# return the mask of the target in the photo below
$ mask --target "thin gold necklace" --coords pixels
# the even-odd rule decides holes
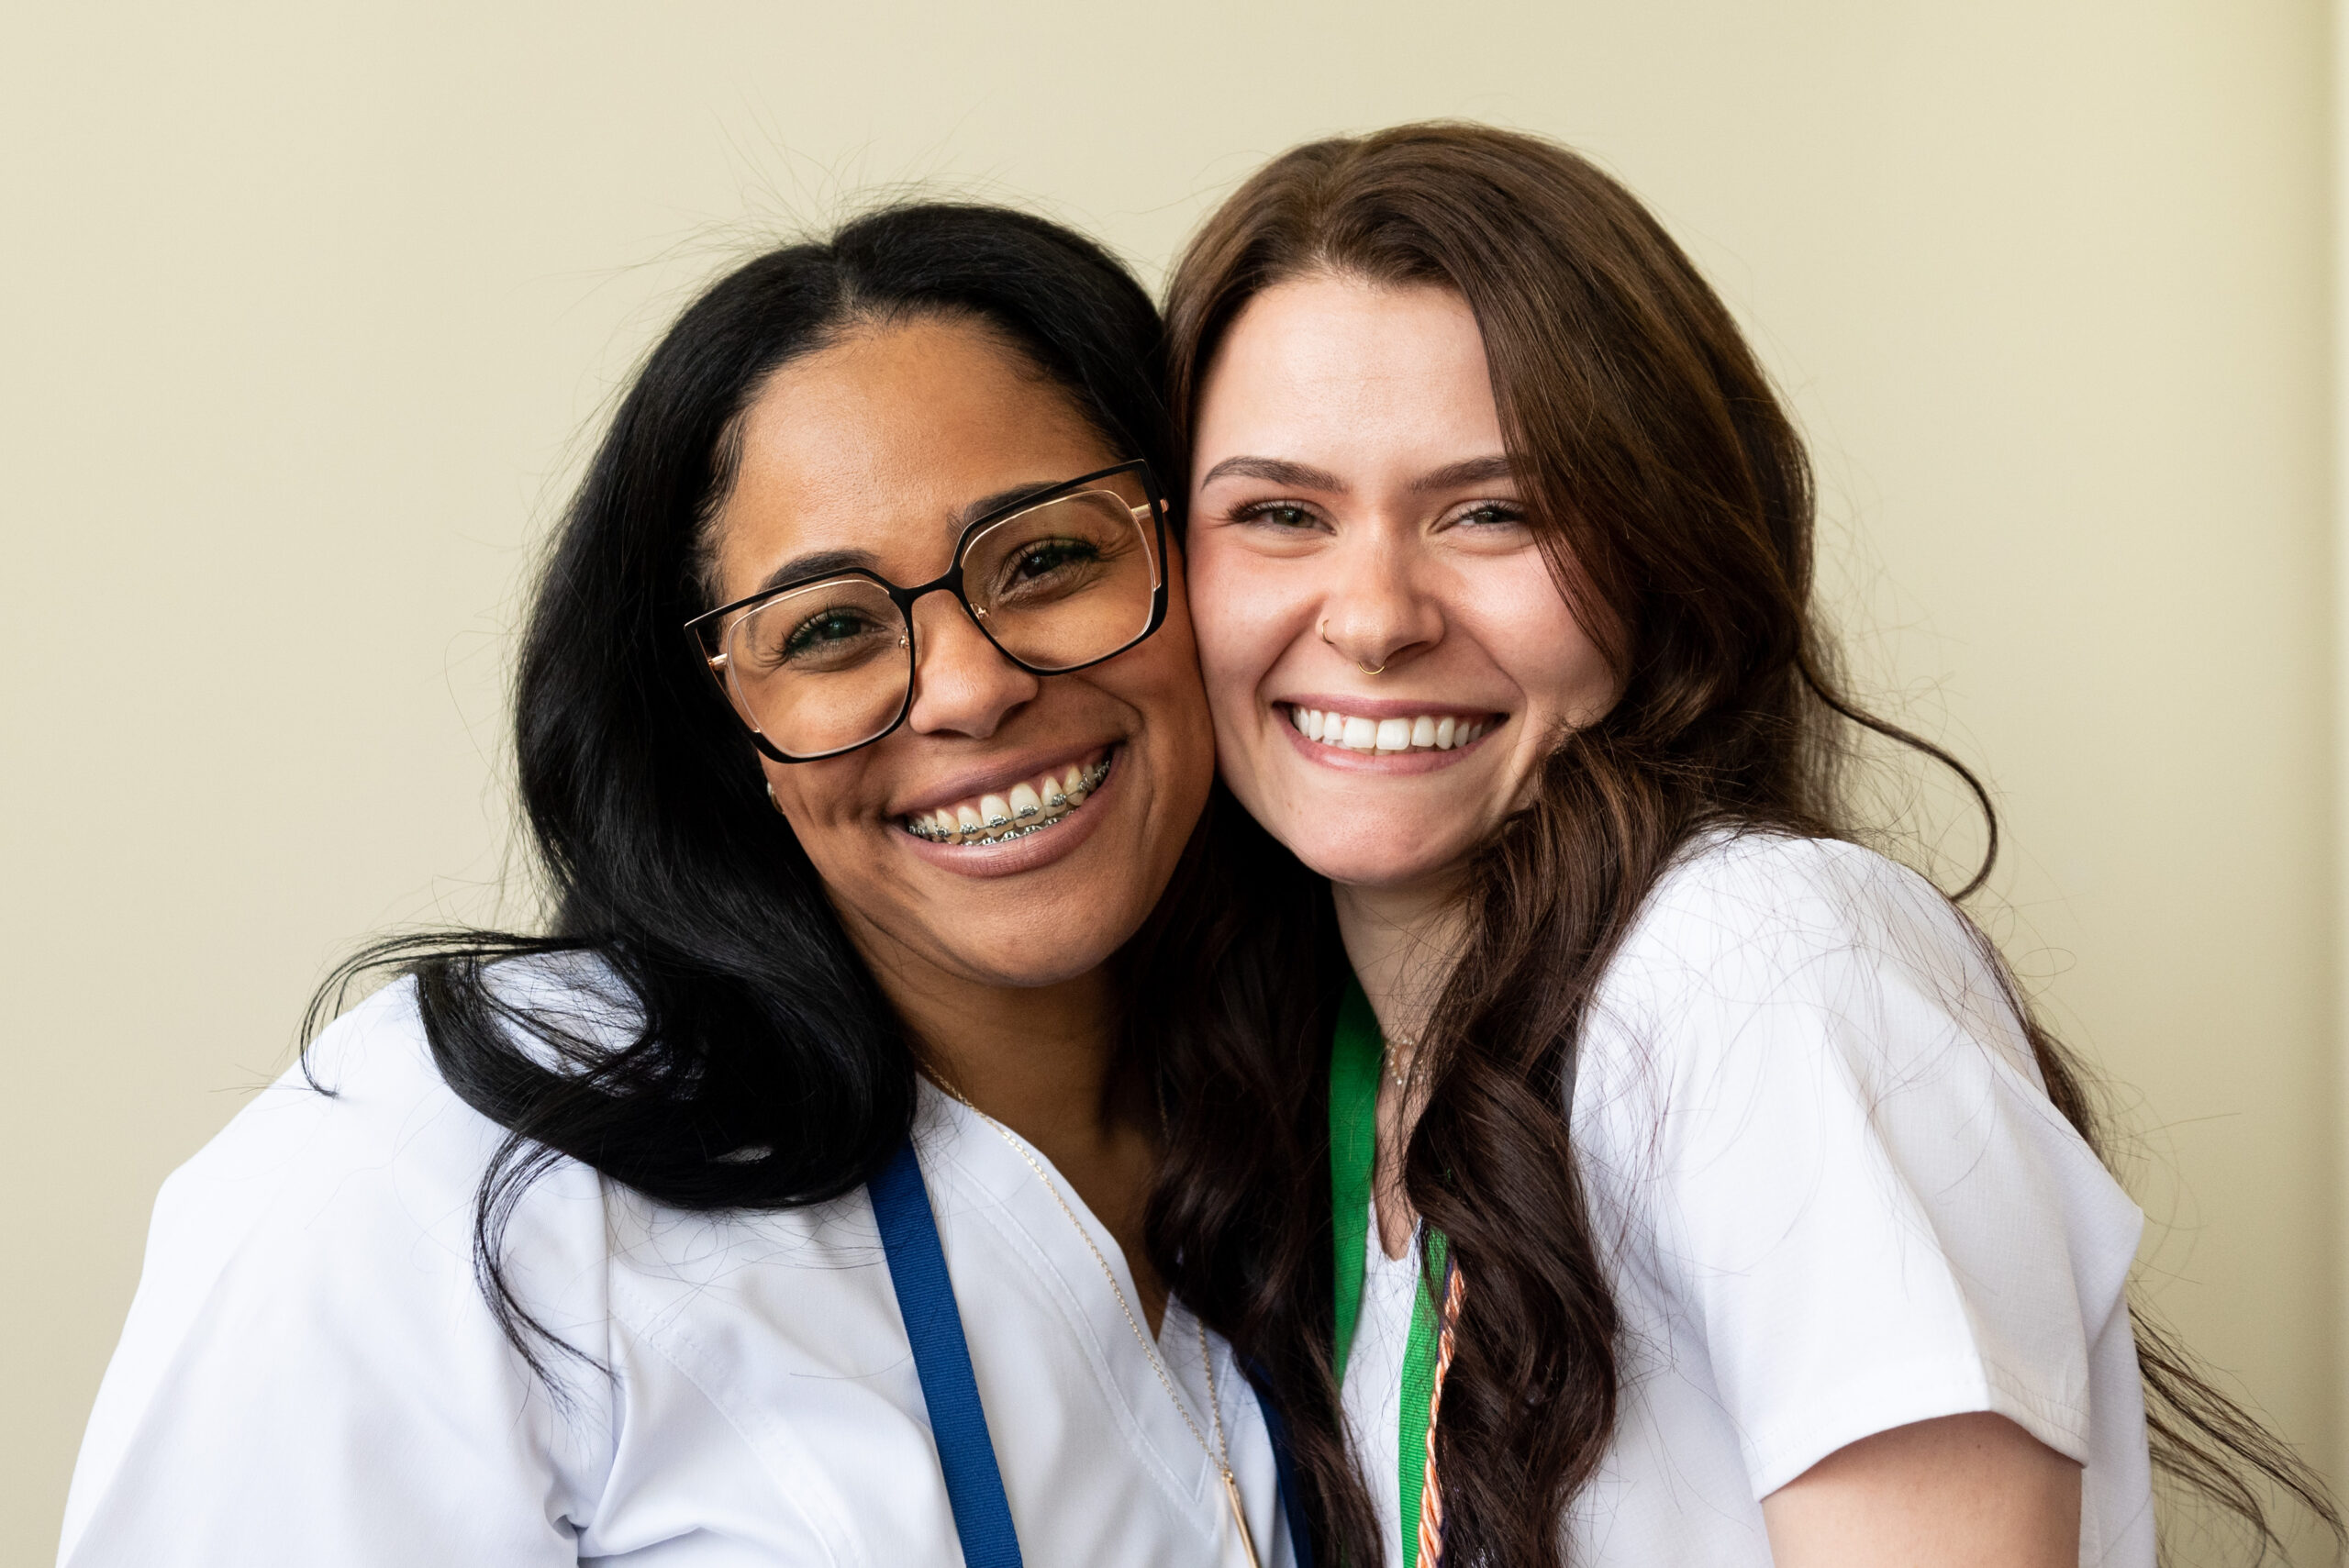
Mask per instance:
[[[1409,1088],[1409,1077],[1419,1041],[1417,1036],[1398,1035],[1386,1041],[1382,1052],[1389,1081],[1397,1090]]]
[[[1227,1503],[1251,1568],[1263,1568],[1244,1511],[1241,1491],[1230,1462],[1205,1321],[1195,1318],[1208,1395],[1215,1441],[1211,1447],[1174,1385],[1152,1342],[1142,1329],[1113,1270],[1063,1195],[1025,1143],[996,1119],[984,1112],[932,1064],[924,1063],[926,1073],[944,1091],[990,1128],[1022,1159],[1051,1195],[1088,1250],[1117,1300],[1131,1333],[1189,1431],[1211,1462],[1218,1465]]]

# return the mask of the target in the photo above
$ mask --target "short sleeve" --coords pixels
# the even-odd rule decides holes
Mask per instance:
[[[1853,845],[1757,835],[1703,842],[1662,881],[1598,992],[1577,1068],[1573,1123],[1602,1240],[1680,1324],[1679,1343],[1699,1345],[1758,1500],[1857,1439],[1922,1419],[1979,1410],[2006,1415],[2059,1453],[2087,1460],[2091,1351],[2123,1303],[2143,1217],[2046,1096],[2014,1010],[1974,930],[1923,878]]]
[[[320,1039],[312,1059],[329,1096],[290,1072],[166,1184],[157,1204],[139,1292],[88,1428],[69,1500],[60,1568],[204,1562],[249,1565],[478,1563],[510,1568],[577,1562],[577,1535],[608,1440],[609,1409],[589,1382],[562,1408],[506,1341],[473,1275],[472,1230],[475,1188],[499,1132],[449,1094],[431,1066],[405,984],[372,999]],[[600,1331],[602,1199],[593,1173],[566,1164],[533,1184],[513,1222],[518,1291],[576,1344]]]

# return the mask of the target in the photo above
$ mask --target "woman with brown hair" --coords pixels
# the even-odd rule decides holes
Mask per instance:
[[[1441,124],[1297,148],[1243,184],[1190,244],[1171,285],[1173,406],[1190,443],[1190,584],[1224,780],[1236,802],[1213,830],[1277,841],[1208,863],[1252,866],[1221,929],[1201,932],[1202,1054],[1249,1062],[1182,1106],[1152,1232],[1180,1290],[1262,1365],[1281,1396],[1335,1554],[1344,1562],[1604,1563],[2151,1563],[2155,1462],[2267,1533],[2263,1477],[2340,1527],[2320,1482],[2131,1310],[2126,1295],[2142,1216],[2103,1166],[2080,1080],[1977,927],[1924,878],[1864,848],[1838,773],[1859,729],[1962,766],[1842,695],[1811,605],[1811,482],[1800,440],[1729,314],[1648,212],[1589,162],[1543,140]]]

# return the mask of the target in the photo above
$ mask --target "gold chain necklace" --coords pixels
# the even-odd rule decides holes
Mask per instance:
[[[1397,1089],[1408,1089],[1409,1078],[1419,1041],[1416,1036],[1399,1035],[1386,1040],[1381,1051],[1388,1080]]]
[[[1240,1487],[1230,1463],[1205,1321],[1196,1318],[1216,1441],[1211,1447],[1174,1385],[1152,1342],[1142,1329],[1113,1270],[1062,1193],[1027,1146],[1003,1124],[979,1108],[930,1063],[924,1065],[932,1081],[992,1129],[1021,1158],[1051,1195],[1092,1255],[1119,1304],[1131,1333],[1189,1431],[1211,1462],[1218,1466],[1227,1503],[1251,1568],[1263,1568],[1244,1511]]]

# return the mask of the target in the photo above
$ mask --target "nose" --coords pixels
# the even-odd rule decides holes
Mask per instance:
[[[1414,543],[1381,537],[1382,530],[1364,530],[1341,544],[1322,605],[1318,629],[1321,639],[1363,673],[1379,673],[1432,649],[1443,635],[1440,606],[1419,581],[1420,564]]]
[[[975,626],[950,594],[939,593],[925,596],[912,606],[917,657],[912,701],[906,725],[918,733],[989,738],[1012,711],[1039,694],[1041,680],[1010,662]]]

